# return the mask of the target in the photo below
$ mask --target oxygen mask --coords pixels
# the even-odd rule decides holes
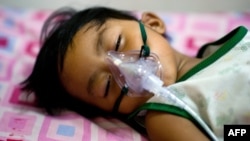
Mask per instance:
[[[126,93],[130,96],[141,96],[144,94],[143,81],[147,76],[151,76],[152,74],[159,77],[160,78],[162,78],[161,65],[160,63],[157,55],[153,53],[146,57],[140,57],[140,51],[138,51],[132,50],[134,51],[123,52],[109,51],[108,54],[107,61],[109,65],[111,71],[116,81],[121,88],[126,87],[128,88],[128,93]]]
[[[143,24],[139,21],[139,25],[141,33],[143,44],[141,48],[141,50],[133,50],[125,52],[108,51],[107,60],[111,71],[116,81],[121,88],[122,89],[121,94],[121,98],[124,92],[128,95],[133,96],[141,96],[145,94],[145,87],[145,83],[142,82],[148,77],[146,76],[154,76],[153,83],[156,79],[160,80],[154,83],[162,82],[160,79],[162,78],[161,67],[158,56],[154,53],[151,53],[150,50],[149,45],[148,47],[146,43],[147,41],[147,36],[146,31]]]

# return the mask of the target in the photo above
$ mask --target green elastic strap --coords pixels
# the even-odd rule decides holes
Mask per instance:
[[[128,87],[127,86],[123,86],[121,92],[114,105],[112,112],[115,114],[117,113],[122,99],[124,95],[128,93]]]
[[[140,52],[140,57],[139,55],[140,59],[142,57],[148,57],[150,54],[150,48],[146,45],[142,45]]]
[[[146,32],[143,24],[141,23],[143,22],[139,22],[140,29],[143,41],[143,44],[146,44],[147,38]]]
[[[140,53],[140,57],[148,57],[150,54],[150,48],[146,45],[147,37],[145,29],[143,24],[141,23],[143,22],[139,22],[140,29],[143,42],[144,45],[142,45]],[[122,99],[124,95],[128,93],[128,87],[126,86],[125,85],[122,89],[120,94],[115,103],[112,111],[113,113],[117,113]]]
[[[146,45],[147,37],[145,29],[143,24],[141,23],[143,22],[139,22],[140,29],[143,42],[143,44],[141,48],[140,55],[139,57],[148,57],[150,54],[150,50],[149,46]]]

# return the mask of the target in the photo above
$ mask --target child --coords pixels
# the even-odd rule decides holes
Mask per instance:
[[[223,124],[243,124],[250,123],[250,109],[245,105],[249,102],[250,94],[250,77],[248,74],[250,66],[250,49],[249,35],[246,28],[240,27],[236,29],[221,39],[213,43],[207,44],[201,48],[197,58],[186,56],[174,50],[164,36],[166,29],[164,22],[156,15],[152,13],[143,13],[140,21],[127,12],[112,9],[103,7],[94,7],[81,11],[77,11],[70,9],[65,9],[57,11],[49,17],[45,24],[41,35],[42,47],[39,53],[32,74],[22,83],[24,90],[35,93],[38,105],[45,108],[49,114],[55,114],[64,109],[68,109],[76,111],[89,118],[102,115],[114,115],[120,117],[131,114],[132,120],[139,121],[142,117],[142,122],[146,129],[151,140],[209,140],[223,139]],[[213,133],[209,133],[186,111],[159,97],[149,94],[139,97],[133,97],[126,95],[128,93],[126,87],[121,89],[118,85],[106,59],[108,51],[126,52],[132,50],[142,50],[145,54],[141,55],[147,58],[147,46],[151,52],[157,55],[162,66],[162,79],[165,85],[180,99],[186,103],[193,109],[210,128]],[[223,119],[218,122],[218,118]],[[228,118],[233,113],[232,117]]]

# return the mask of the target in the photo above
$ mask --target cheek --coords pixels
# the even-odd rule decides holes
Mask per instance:
[[[123,43],[125,44],[121,44],[125,47],[120,51],[126,52],[124,51],[137,50],[141,50],[141,48],[143,44],[142,38],[140,33],[139,30],[140,29],[132,29],[136,32],[131,32],[131,30],[125,30],[128,32],[125,32],[126,37],[125,35]]]
[[[150,46],[152,52],[156,53],[159,58],[160,62],[161,62],[162,68],[163,80],[165,85],[169,85],[174,83],[176,82],[177,74],[177,65],[175,57],[175,52],[171,47],[166,41],[162,42],[159,41],[152,45],[155,45],[151,47]]]
[[[162,65],[162,70],[164,85],[169,85],[175,83],[177,78],[177,68],[174,58],[172,56],[168,56],[166,55],[160,58],[162,59],[160,60]]]
[[[138,108],[144,104],[148,99],[152,97],[152,95],[144,95],[146,96],[134,97],[128,96],[124,96],[120,104],[119,111],[121,113],[125,114],[129,114],[131,113]]]

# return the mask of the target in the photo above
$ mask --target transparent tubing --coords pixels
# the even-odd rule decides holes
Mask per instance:
[[[150,75],[147,79],[146,76],[143,82],[144,83],[143,85],[145,89],[153,93],[158,96],[160,96],[170,101],[176,106],[182,109],[183,109],[189,113],[203,128],[208,134],[211,138],[212,140],[217,141],[217,138],[208,126],[200,117],[197,113],[181,100],[177,97],[166,87],[165,87],[158,85],[158,87],[155,87],[153,88],[149,85],[155,82],[154,79],[158,79],[153,77],[156,77],[152,75],[152,76]],[[147,83],[149,84],[144,84]],[[155,84],[154,86],[156,86]]]
[[[201,119],[199,115],[195,112],[186,104],[172,93],[168,88],[163,86],[164,82],[160,79],[161,75],[161,66],[156,55],[151,53],[150,57],[144,58],[138,58],[138,51],[132,51],[125,53],[120,53],[113,51],[109,51],[107,59],[111,70],[114,75],[117,82],[121,87],[127,85],[132,96],[142,96],[146,93],[149,92],[157,96],[161,96],[162,98],[166,98],[167,100],[172,102],[174,105],[187,111],[204,129],[210,136],[213,140],[217,140],[217,138],[205,122]]]

